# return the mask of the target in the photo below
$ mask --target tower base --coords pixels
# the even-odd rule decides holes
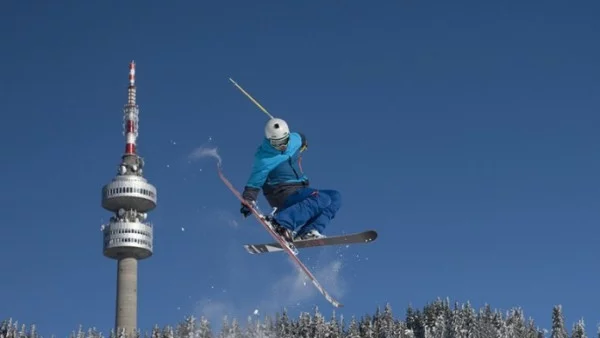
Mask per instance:
[[[137,289],[138,267],[138,259],[131,257],[118,259],[117,268],[117,283],[116,320],[115,327],[117,335],[124,328],[126,337],[131,338],[135,337],[134,334],[137,328]]]

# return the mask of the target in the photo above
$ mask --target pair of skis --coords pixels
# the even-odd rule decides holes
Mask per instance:
[[[246,244],[244,246],[248,253],[253,254],[267,253],[284,251],[288,253],[291,258],[300,270],[311,280],[313,284],[324,297],[334,306],[338,308],[344,306],[340,302],[333,298],[323,287],[312,273],[298,257],[298,249],[331,245],[336,245],[362,243],[368,243],[374,241],[377,237],[377,231],[371,230],[352,234],[335,236],[318,239],[300,240],[291,243],[279,236],[275,229],[266,216],[260,211],[256,205],[251,205],[243,199],[240,193],[224,175],[220,164],[217,164],[218,175],[225,184],[240,201],[251,209],[253,214],[277,242],[262,244]]]
[[[297,240],[293,243],[296,249],[300,249],[314,247],[318,247],[336,245],[367,243],[374,241],[377,237],[378,233],[374,230],[367,230],[362,232],[340,235],[331,236],[319,239]],[[285,251],[277,241],[272,243],[254,244],[246,244],[244,246],[248,253],[253,254],[258,254]]]

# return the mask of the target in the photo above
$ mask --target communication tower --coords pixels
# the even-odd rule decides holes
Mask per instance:
[[[148,212],[154,209],[157,204],[157,189],[143,177],[144,160],[137,154],[136,143],[138,134],[139,108],[136,102],[135,69],[135,62],[131,61],[129,68],[128,100],[124,108],[123,127],[126,141],[125,150],[115,177],[102,188],[102,208],[114,213],[108,224],[102,225],[103,239],[103,252],[104,256],[117,260],[117,281],[115,329],[117,333],[123,329],[128,337],[132,337],[137,327],[137,293],[138,261],[150,257],[153,253],[153,230],[152,225],[146,222]]]

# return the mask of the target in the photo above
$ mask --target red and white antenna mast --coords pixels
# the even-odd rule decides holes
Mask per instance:
[[[136,152],[136,142],[138,134],[139,108],[136,102],[135,70],[135,62],[131,61],[129,65],[129,75],[128,98],[127,104],[125,105],[124,112],[124,133],[126,140],[125,155],[134,155]]]

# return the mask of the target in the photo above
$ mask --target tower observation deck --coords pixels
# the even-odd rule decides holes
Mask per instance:
[[[113,213],[108,224],[102,225],[103,239],[103,252],[104,256],[117,260],[117,278],[116,313],[115,328],[118,333],[123,331],[128,337],[132,337],[137,327],[137,290],[138,260],[150,257],[153,253],[153,229],[151,224],[147,223],[147,213],[155,208],[157,204],[157,189],[143,177],[144,160],[136,153],[136,142],[138,134],[139,109],[136,103],[135,64],[132,60],[129,66],[129,76],[128,101],[124,108],[124,133],[126,140],[125,151],[123,155],[115,177],[102,188],[102,207]]]

